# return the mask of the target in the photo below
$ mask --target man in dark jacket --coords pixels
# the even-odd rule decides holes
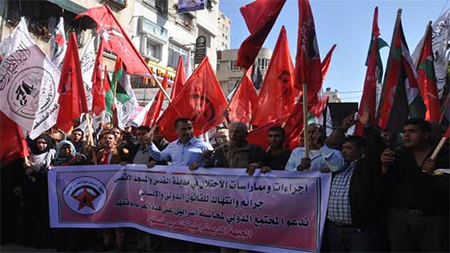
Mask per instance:
[[[435,169],[449,169],[449,155],[448,150],[442,150],[436,158],[430,158],[434,148],[433,142],[430,138],[431,128],[430,123],[420,119],[409,119],[404,123],[403,136],[404,147],[398,150],[385,149],[381,157],[383,177],[382,175],[381,182],[389,202],[388,225],[389,238],[392,251],[402,251],[449,252],[449,174],[434,174]]]
[[[324,246],[331,252],[374,252],[385,251],[381,224],[383,209],[381,198],[379,181],[381,176],[380,168],[381,164],[379,157],[382,151],[383,145],[382,140],[379,133],[374,131],[369,127],[365,127],[365,132],[366,142],[363,138],[356,136],[347,136],[342,146],[342,154],[346,162],[346,167],[344,170],[334,173],[330,193],[328,208]],[[361,123],[366,126],[369,123],[368,112],[360,118]]]
[[[247,126],[243,123],[235,122],[230,124],[229,128],[230,140],[228,143],[214,150],[214,152],[208,151],[204,153],[205,162],[208,167],[237,168],[247,168],[248,171],[252,171],[262,163],[265,153],[261,147],[248,143],[247,140],[248,131]]]

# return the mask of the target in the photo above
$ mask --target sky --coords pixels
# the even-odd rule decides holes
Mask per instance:
[[[449,0],[320,0],[310,0],[314,19],[321,58],[323,59],[332,45],[337,44],[328,73],[322,88],[330,87],[339,91],[344,102],[359,102],[362,92],[366,70],[365,62],[370,41],[374,8],[379,6],[379,19],[378,23],[382,38],[390,45],[398,8],[402,8],[402,23],[407,43],[411,54],[422,37],[429,21],[434,21],[450,7]],[[282,25],[286,27],[292,59],[295,63],[298,23],[298,0],[287,0],[276,22],[263,46],[273,50]],[[231,19],[231,48],[237,49],[249,34],[243,18],[239,10],[240,7],[252,2],[252,0],[220,0],[219,9]],[[381,52],[384,67],[386,67],[389,48],[383,48]]]

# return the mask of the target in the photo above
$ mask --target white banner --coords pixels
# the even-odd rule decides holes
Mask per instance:
[[[434,65],[436,76],[436,82],[440,99],[443,93],[443,88],[446,82],[446,76],[447,66],[449,59],[448,47],[450,24],[450,10],[448,10],[443,14],[433,23],[432,28],[432,44],[434,55]],[[423,37],[416,47],[413,53],[412,58],[415,62],[419,56],[420,50],[422,46],[423,42]]]
[[[94,70],[94,66],[96,57],[94,41],[95,41],[95,37],[92,37],[90,41],[89,41],[87,45],[80,61],[82,73],[82,75],[85,91],[87,102],[88,109],[91,110],[92,108],[92,103],[93,99],[92,94],[92,78]]]
[[[28,34],[27,26],[23,17],[19,24],[15,29],[12,36],[10,48],[0,66],[0,95],[2,98],[0,101],[0,109],[10,118],[26,130],[32,130],[33,136],[36,137],[41,133],[51,127],[46,121],[57,114],[59,106],[57,103],[58,99],[57,87],[60,77],[60,72],[46,56],[44,52],[37,46]]]

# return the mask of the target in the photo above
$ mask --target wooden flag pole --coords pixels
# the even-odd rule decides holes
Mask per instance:
[[[305,158],[309,158],[310,157],[309,146],[309,142],[307,136],[307,130],[306,132],[307,125],[308,111],[307,88],[307,84],[305,83],[303,83],[303,118],[304,132],[303,130],[304,138],[305,157]]]
[[[149,71],[149,72],[157,84],[159,88],[163,93],[166,98],[169,102],[170,104],[172,101],[170,97],[164,89],[162,85],[158,80],[154,73],[151,71]]]
[[[85,114],[86,116],[88,127],[88,146],[93,147],[95,147],[93,137],[93,132],[92,125],[91,121],[90,114]],[[97,157],[95,151],[95,149],[92,149],[93,161],[94,159],[94,165],[97,165]]]
[[[448,138],[444,136],[443,138],[442,136],[442,138],[437,146],[433,152],[430,158],[433,160],[435,160],[437,156],[444,146],[446,141],[447,141]]]
[[[230,100],[227,105],[226,111],[228,111],[230,106],[233,99],[236,94],[236,92],[239,88],[243,80],[246,75],[248,70],[244,70],[246,71],[243,71],[243,74],[241,78],[240,79],[240,80],[237,85],[235,91],[230,99]]]

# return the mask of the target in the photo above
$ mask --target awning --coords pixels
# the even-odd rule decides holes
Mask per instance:
[[[48,0],[48,1],[57,5],[64,9],[76,14],[79,14],[86,11],[87,9],[77,4],[67,0]]]

